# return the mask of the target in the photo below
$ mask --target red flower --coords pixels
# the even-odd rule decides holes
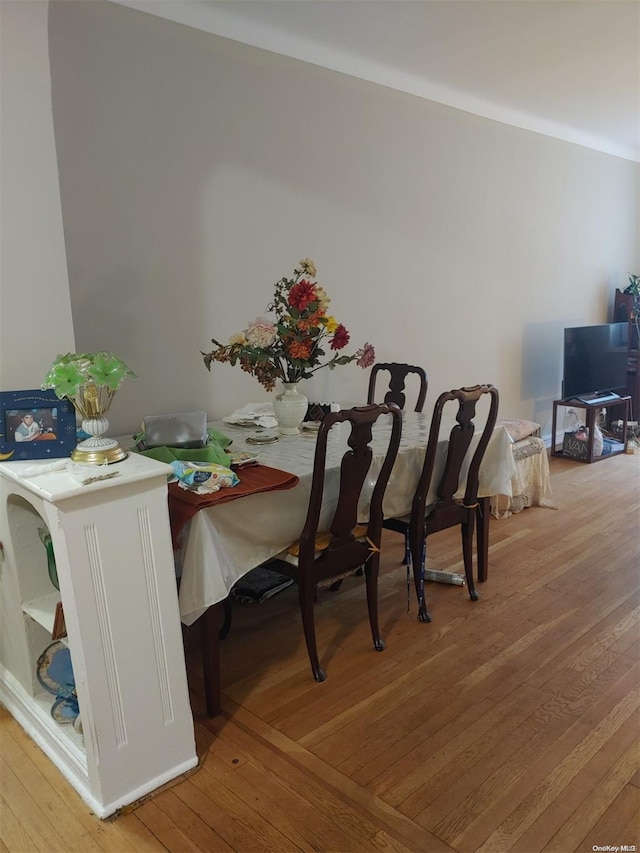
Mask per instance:
[[[330,346],[332,350],[339,350],[345,347],[349,343],[350,337],[349,333],[343,324],[339,324],[335,332],[332,340]]]
[[[309,304],[317,300],[317,295],[314,283],[303,279],[291,287],[288,298],[289,304],[303,312]]]

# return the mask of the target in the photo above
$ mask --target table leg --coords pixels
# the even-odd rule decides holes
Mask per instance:
[[[489,527],[490,517],[490,497],[478,498],[478,505],[476,521],[477,531],[477,550],[478,572],[478,582],[487,581],[488,571]]]
[[[204,614],[199,618],[205,698],[207,715],[211,717],[219,715],[221,707],[220,664],[220,632],[225,620],[225,613],[224,602],[222,601],[208,607]]]

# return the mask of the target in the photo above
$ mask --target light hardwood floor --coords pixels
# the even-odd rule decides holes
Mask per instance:
[[[235,607],[232,632],[223,645],[223,715],[213,720],[205,719],[196,635],[191,629],[185,636],[200,767],[114,819],[101,822],[92,815],[54,767],[4,710],[0,710],[0,853],[79,851],[375,851],[569,853],[640,845],[639,677],[640,453],[588,465],[553,458],[550,465],[557,510],[534,508],[491,524],[489,580],[480,587],[481,600],[471,603],[464,587],[428,585],[432,624],[418,624],[413,597],[409,616],[400,537],[390,533],[385,537],[379,608],[387,650],[376,654],[371,644],[361,579],[349,579],[337,593],[321,592],[317,609],[318,645],[329,679],[317,685],[310,674],[293,587],[261,605]],[[448,530],[429,539],[430,557],[442,568],[461,570],[458,535]]]

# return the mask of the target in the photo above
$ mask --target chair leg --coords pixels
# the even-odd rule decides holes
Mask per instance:
[[[320,665],[318,656],[316,640],[314,614],[315,588],[315,584],[303,577],[301,572],[298,582],[298,586],[299,602],[306,644],[309,658],[313,674],[316,681],[321,682],[327,678],[326,673]]]
[[[461,532],[463,557],[466,579],[470,598],[473,602],[479,599],[479,595],[474,585],[473,566],[473,540],[475,513],[475,509],[468,511],[467,522],[461,525]]]
[[[406,576],[407,598],[407,615],[411,614],[410,613],[411,601],[411,582],[412,568],[411,553],[409,550],[409,558],[408,562],[406,566]]]
[[[403,560],[403,565],[409,566],[411,562],[411,557],[409,537],[409,532],[407,528],[404,535],[405,539],[405,552]]]
[[[378,612],[378,586],[379,564],[379,554],[375,553],[372,558],[366,562],[365,570],[366,592],[369,617],[374,647],[378,651],[384,650],[386,646],[380,635]]]
[[[477,534],[478,581],[483,582],[487,580],[488,576],[488,557],[489,535],[490,511],[490,498],[484,497],[478,499],[479,506],[477,512],[478,513]]]
[[[426,547],[426,536],[424,536],[418,541],[412,541],[411,546],[411,559],[413,566],[414,582],[419,605],[418,612],[418,620],[424,623],[428,623],[433,620],[427,608],[425,592]]]

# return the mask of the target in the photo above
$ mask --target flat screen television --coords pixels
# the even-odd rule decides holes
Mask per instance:
[[[568,328],[564,329],[563,399],[598,397],[613,392],[619,394],[625,391],[627,379],[628,339],[628,323],[619,322],[607,324]]]

